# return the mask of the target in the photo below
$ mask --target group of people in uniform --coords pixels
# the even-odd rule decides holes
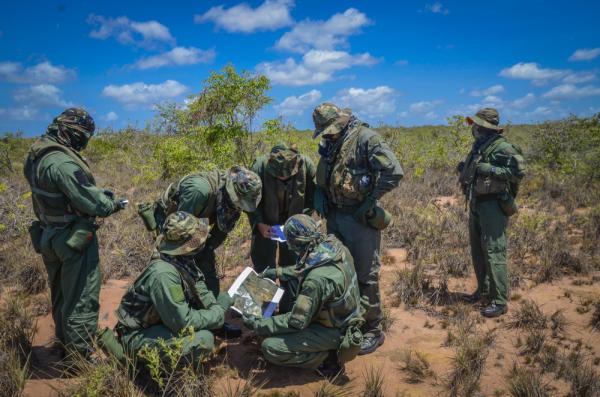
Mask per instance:
[[[276,315],[268,318],[243,315],[243,325],[259,338],[263,358],[276,365],[311,369],[328,378],[342,372],[346,363],[358,355],[372,353],[385,342],[379,283],[381,234],[393,218],[380,203],[381,198],[399,185],[404,173],[394,153],[380,135],[346,109],[326,102],[313,109],[314,138],[320,137],[318,165],[295,147],[280,143],[254,161],[250,170],[238,165],[226,170],[202,171],[186,175],[171,185],[152,203],[140,203],[137,210],[147,228],[157,236],[150,262],[121,299],[114,329],[98,330],[100,276],[96,218],[109,216],[123,209],[128,201],[96,186],[91,170],[81,153],[96,129],[92,117],[82,108],[70,108],[57,116],[31,148],[23,169],[30,185],[36,219],[29,228],[34,249],[41,254],[48,273],[56,338],[67,350],[89,357],[94,337],[105,350],[121,359],[147,347],[161,349],[187,332],[183,348],[185,355],[199,362],[214,352],[214,337],[238,338],[242,330],[224,319],[234,300],[222,290],[217,273],[215,252],[235,226],[243,211],[247,214],[252,232],[250,255],[255,270],[264,278],[276,280],[285,292]],[[505,233],[508,217],[516,211],[515,199],[524,170],[522,151],[504,137],[496,110],[487,108],[468,118],[475,139],[471,153],[458,168],[459,182],[468,201],[470,241],[478,288],[467,300],[481,303],[481,314],[490,318],[506,313],[508,292]],[[273,239],[277,225],[283,225],[284,243]]]

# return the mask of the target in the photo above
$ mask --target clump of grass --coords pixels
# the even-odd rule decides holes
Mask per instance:
[[[381,323],[382,329],[384,332],[388,332],[391,328],[393,324],[395,321],[394,317],[391,315],[391,311],[389,307],[383,306],[382,309],[382,318]]]
[[[21,267],[18,273],[18,279],[21,290],[29,294],[34,295],[44,291],[46,289],[47,283],[46,272],[43,265],[39,259],[40,258],[35,258],[35,260],[27,262]]]
[[[423,266],[417,265],[410,269],[403,269],[397,272],[392,288],[395,306],[399,306],[402,302],[410,306],[415,306],[421,301],[424,296],[423,290],[428,288],[429,282],[424,273]]]
[[[521,354],[526,355],[530,354],[533,355],[538,354],[541,350],[545,343],[546,336],[543,330],[536,329],[532,329],[527,335],[524,346],[521,350]]]
[[[560,354],[556,345],[548,344],[544,344],[535,360],[539,365],[540,369],[543,373],[556,372],[559,367]]]
[[[446,310],[448,318],[448,322],[451,327],[448,331],[445,343],[446,346],[452,346],[462,339],[468,336],[475,329],[478,319],[472,312],[472,310],[470,306],[462,304],[457,304],[448,307]]]
[[[448,393],[452,397],[472,397],[479,389],[479,381],[485,365],[489,352],[489,348],[493,340],[493,334],[489,332],[482,335],[471,335],[458,341],[455,356],[453,362],[453,369],[447,384]]]
[[[234,381],[229,377],[222,391],[222,397],[251,397],[258,396],[261,388],[266,384],[266,381],[257,383],[255,375],[251,375],[248,379],[242,380],[238,379]],[[214,391],[208,391],[207,393],[201,396],[212,397]]]
[[[384,397],[384,388],[385,380],[381,368],[368,367],[370,368],[363,372],[364,383],[365,383],[364,389],[360,396],[363,397]]]
[[[548,385],[542,383],[539,375],[531,368],[521,367],[516,364],[514,364],[508,376],[508,391],[512,397],[550,397],[550,391]]]
[[[430,367],[430,364],[425,355],[421,352],[411,349],[407,349],[402,352],[401,360],[403,363],[401,370],[407,374],[406,382],[413,383],[420,383],[429,377],[434,376],[434,374]]]
[[[355,395],[353,389],[350,384],[341,385],[337,385],[337,377],[330,380],[326,380],[321,382],[318,387],[314,392],[314,397],[351,397]]]
[[[590,324],[593,330],[598,331],[600,331],[600,300],[599,300],[594,303],[595,309],[593,313],[590,322]]]
[[[600,395],[600,376],[596,370],[592,366],[590,362],[585,362],[570,369],[568,378],[571,388],[568,397],[596,397]]]
[[[24,366],[21,362],[21,354],[15,349],[11,348],[11,349],[0,352],[0,396],[21,396],[28,376],[28,368],[27,361]]]
[[[32,313],[28,309],[24,299],[17,295],[13,296],[9,296],[6,301],[5,306],[0,313],[0,351],[5,351],[14,350],[19,354],[21,363],[25,363],[31,351],[33,337],[35,333],[35,325]]]
[[[564,334],[568,325],[568,322],[565,316],[561,310],[557,310],[551,315],[550,319],[551,325],[551,329],[554,337],[558,337]]]
[[[511,316],[511,317],[507,323],[508,328],[533,329],[545,329],[547,326],[547,318],[536,303],[532,300],[526,300],[521,302],[520,306]]]

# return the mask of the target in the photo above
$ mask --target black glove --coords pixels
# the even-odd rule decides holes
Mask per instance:
[[[376,205],[377,201],[374,197],[368,196],[354,213],[353,216],[356,221],[367,225],[367,216],[372,213],[373,210]]]

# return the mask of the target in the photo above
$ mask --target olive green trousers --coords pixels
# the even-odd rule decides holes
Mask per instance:
[[[489,295],[492,303],[503,305],[507,304],[509,291],[506,256],[507,246],[506,231],[508,218],[501,209],[497,200],[488,200],[471,204],[469,223],[469,231],[472,259],[477,280],[479,293]]]
[[[97,332],[99,308],[99,297],[101,281],[98,240],[95,234],[87,247],[82,251],[76,251],[65,245],[71,229],[67,228],[57,228],[47,227],[43,230],[40,246],[42,257],[47,271],[52,304],[52,314],[55,325],[55,334],[68,350],[74,350],[87,357],[91,350],[91,337]]]
[[[269,337],[263,340],[261,347],[262,353],[266,360],[276,365],[309,369],[316,369],[328,356],[330,351],[337,351],[342,340],[343,336],[340,330],[336,328],[328,328],[314,323],[309,325],[306,329],[291,333],[283,334]]]

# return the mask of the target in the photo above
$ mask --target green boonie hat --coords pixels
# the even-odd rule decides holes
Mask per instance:
[[[311,217],[305,214],[297,214],[289,218],[285,223],[283,228],[283,232],[286,238],[286,242],[291,249],[297,252],[301,250],[309,244],[317,240],[323,236],[319,229],[319,224]]]
[[[209,224],[208,220],[204,218],[200,219],[186,212],[178,211],[169,215],[166,219],[163,228],[163,233],[157,238],[157,248],[159,252],[174,256],[187,255],[198,251],[203,247],[209,233]]]
[[[292,147],[291,148],[284,144],[278,144],[271,149],[266,169],[268,173],[277,178],[288,178],[294,175],[298,172],[300,161],[300,157],[296,148]]]
[[[331,103],[323,103],[315,108],[312,115],[315,127],[315,131],[313,137],[313,139],[320,135],[335,135],[340,133],[345,128],[349,121],[352,114],[351,110],[347,108],[341,109],[337,106]]]
[[[262,194],[262,182],[257,174],[241,166],[235,166],[230,169],[226,178],[226,182],[225,187],[232,204],[239,209],[246,212],[254,212],[260,202]]]
[[[477,112],[475,116],[467,116],[466,120],[469,125],[476,124],[482,127],[498,131],[503,131],[503,128],[499,127],[499,114],[497,110],[493,108],[483,108]]]

